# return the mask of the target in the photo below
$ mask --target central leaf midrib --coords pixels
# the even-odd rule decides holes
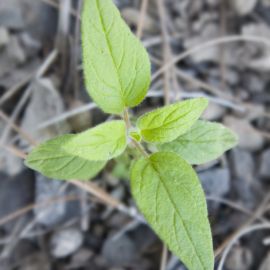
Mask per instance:
[[[183,226],[185,230],[189,240],[198,258],[200,263],[203,268],[204,269],[205,269],[204,264],[203,264],[201,259],[194,244],[188,231],[186,227],[182,217],[175,204],[173,200],[170,196],[170,194],[166,186],[162,177],[155,166],[153,162],[150,161],[152,166],[154,170],[158,175],[161,181],[163,187],[167,194],[169,199],[175,210],[180,219]]]
[[[111,44],[107,36],[106,31],[105,24],[101,13],[100,8],[99,0],[96,0],[96,4],[99,15],[100,21],[105,38],[107,46],[111,56],[114,68],[117,75],[117,79],[120,87],[121,98],[124,105],[125,105],[125,103],[123,99],[124,93],[122,85],[120,78],[119,71],[116,64],[113,54],[113,50],[112,49]]]

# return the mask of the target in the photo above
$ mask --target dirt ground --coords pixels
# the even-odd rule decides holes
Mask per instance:
[[[81,62],[80,19],[81,0],[0,0],[0,9],[0,270],[158,270],[185,270],[181,262],[164,248],[162,243],[149,227],[135,213],[136,206],[130,194],[128,167],[130,163],[129,157],[124,155],[109,164],[93,181],[83,184],[49,179],[24,167],[23,157],[35,144],[64,133],[79,132],[106,120],[109,116],[101,112],[90,99],[84,88]],[[152,83],[147,97],[142,104],[131,112],[134,116],[163,105],[166,100],[173,102],[186,98],[205,96],[211,101],[203,119],[220,122],[234,130],[239,135],[239,145],[218,160],[196,168],[206,194],[216,254],[216,266],[220,265],[225,270],[270,270],[270,157],[270,0],[114,0],[126,22],[141,40],[149,53],[152,65]],[[124,205],[127,211],[121,211],[120,205]],[[173,65],[165,66],[173,61]]]

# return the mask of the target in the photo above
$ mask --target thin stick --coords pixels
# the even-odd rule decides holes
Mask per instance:
[[[30,82],[33,76],[33,74],[31,74],[27,76],[19,82],[5,92],[5,94],[1,97],[0,102],[0,106],[1,106],[8,100],[12,97],[28,83]]]
[[[157,77],[163,73],[169,68],[179,62],[183,60],[193,54],[200,51],[207,49],[207,48],[223,44],[242,41],[251,42],[257,43],[261,45],[263,44],[269,46],[270,46],[270,42],[269,39],[261,37],[251,36],[245,35],[247,36],[231,35],[233,36],[228,36],[215,39],[209,41],[199,45],[195,46],[188,50],[180,54],[158,70],[158,71],[154,73],[152,77],[152,81],[156,79]]]
[[[150,0],[142,0],[142,2],[140,10],[140,15],[138,21],[137,30],[136,34],[139,39],[141,39],[143,32],[145,18],[146,14],[149,1]]]
[[[19,209],[12,213],[0,219],[0,226],[2,226],[7,223],[25,214],[26,214],[34,209],[38,208],[42,208],[47,207],[53,204],[65,201],[65,202],[78,200],[81,198],[77,195],[67,195],[69,196],[59,197],[53,197],[48,200],[43,201],[39,203],[30,204],[24,207]]]
[[[167,248],[165,244],[163,244],[162,255],[161,257],[160,270],[166,270],[167,268],[168,255],[168,251]]]
[[[215,251],[215,256],[218,256],[234,238],[237,234],[251,224],[257,219],[261,216],[264,211],[264,210],[270,199],[270,192],[263,200],[252,216],[235,232],[233,233],[228,237],[225,240]]]
[[[157,0],[157,5],[160,18],[161,31],[162,35],[163,46],[163,58],[164,64],[165,64],[172,59],[171,54],[170,48],[168,42],[168,34],[166,24],[166,14],[163,0]],[[164,104],[167,105],[170,103],[170,70],[169,68],[164,71]]]
[[[37,143],[30,135],[17,125],[13,122],[11,120],[4,112],[0,110],[0,118],[2,118],[8,125],[10,122],[11,127],[19,134],[22,135],[20,136],[29,142],[29,143],[33,145],[37,145]]]
[[[262,230],[269,230],[270,228],[270,223],[265,223],[261,224],[257,224],[244,229],[240,231],[235,235],[226,248],[222,256],[217,270],[222,270],[225,263],[226,259],[234,244],[243,236],[247,234],[251,233],[255,231]]]

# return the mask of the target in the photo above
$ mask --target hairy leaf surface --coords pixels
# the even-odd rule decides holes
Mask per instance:
[[[214,261],[211,232],[207,216],[207,208],[203,190],[195,172],[189,164],[174,153],[159,152],[152,155],[148,158],[143,158],[137,161],[133,166],[131,172],[131,180],[132,192],[140,209],[148,222],[173,253],[179,257],[189,270],[213,270]]]
[[[191,128],[188,132],[180,136],[175,140],[169,143],[164,144],[158,146],[159,150],[169,152],[174,152],[178,154],[188,162],[191,164],[200,164],[208,162],[217,158],[223,154],[226,151],[234,147],[237,143],[237,138],[235,134],[229,129],[218,123],[213,123],[205,121],[198,120]]]
[[[137,123],[137,127],[141,130],[141,134],[144,140],[148,142],[155,143],[162,143],[169,142],[175,139],[179,136],[187,132],[191,127],[198,119],[202,113],[206,108],[208,104],[207,99],[203,98],[196,98],[173,104],[150,112],[143,115],[138,119]]]
[[[74,179],[72,178],[87,179],[93,176],[103,168],[107,160],[120,155],[126,149],[126,134],[125,123],[122,121],[112,121],[97,126],[84,132],[74,135],[72,134],[60,136],[44,143],[34,149],[28,156],[26,160],[26,165],[31,168],[36,170],[49,177],[61,179]]]
[[[111,0],[85,0],[82,16],[82,37],[83,59],[85,81],[87,89],[94,100],[105,112],[118,114],[122,113],[125,107],[133,107],[139,104],[145,96],[149,86],[150,80],[150,62],[146,51],[138,39],[132,33],[127,25],[122,19],[118,10]]]

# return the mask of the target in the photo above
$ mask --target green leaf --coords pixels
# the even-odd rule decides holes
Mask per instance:
[[[111,0],[85,0],[82,15],[82,39],[83,59],[84,73],[86,86],[93,99],[105,112],[118,114],[122,113],[125,107],[133,107],[139,104],[145,96],[149,86],[150,80],[150,62],[146,51],[140,42],[132,33],[129,28],[122,19],[118,10]]]
[[[162,143],[169,142],[175,139],[179,136],[187,132],[191,127],[198,119],[202,113],[206,108],[208,104],[207,99],[203,98],[196,98],[173,104],[153,111],[145,114],[138,119],[137,123],[137,127],[141,130],[141,134],[144,140],[151,143]]]
[[[70,134],[57,137],[42,144],[34,149],[28,156],[26,160],[26,165],[31,168],[40,172],[48,177],[60,179],[71,179],[75,178],[84,179],[88,179],[96,175],[103,167],[106,163],[106,161],[121,154],[125,150],[127,142],[126,139],[126,129],[124,121],[112,121],[97,126],[84,132],[74,135]]]
[[[148,158],[143,158],[137,161],[133,166],[131,172],[131,182],[132,192],[140,209],[151,226],[173,253],[179,257],[189,270],[213,270],[214,261],[211,232],[209,223],[205,198],[203,190],[195,172],[189,164],[174,153],[159,152],[152,155]]]
[[[217,158],[223,154],[226,151],[234,147],[237,143],[237,136],[229,129],[218,123],[213,123],[199,120],[195,124],[189,131],[172,142],[157,146],[160,151],[173,152],[178,154],[188,162],[191,164],[200,164],[208,162]]]

